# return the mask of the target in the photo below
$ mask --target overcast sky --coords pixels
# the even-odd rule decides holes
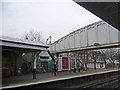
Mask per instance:
[[[19,0],[19,2],[18,2],[15,0],[9,0],[12,2],[7,2],[9,1],[7,0],[5,0],[0,3],[0,12],[2,12],[2,35],[7,36],[18,38],[20,38],[27,32],[32,29],[33,29],[36,31],[37,31],[41,32],[44,38],[45,39],[49,37],[51,34],[52,38],[52,42],[55,41],[60,38],[75,30],[100,20],[98,17],[88,11],[71,0],[29,0],[29,2],[24,0]]]

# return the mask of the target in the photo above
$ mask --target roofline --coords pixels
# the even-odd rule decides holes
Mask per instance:
[[[120,0],[88,0],[90,1],[86,0],[71,0],[77,3],[78,2],[119,2]]]
[[[47,45],[43,45],[37,42],[33,41],[24,40],[16,38],[9,37],[5,36],[0,36],[0,41],[3,42],[8,42],[13,43],[26,45],[35,46],[48,48],[50,47]]]
[[[102,20],[95,22],[91,24],[85,26],[81,28],[71,32],[71,33],[68,34],[59,39],[52,43],[50,44],[55,44],[57,42],[70,35],[76,32],[84,29],[90,26],[97,24],[101,22],[106,22]]]

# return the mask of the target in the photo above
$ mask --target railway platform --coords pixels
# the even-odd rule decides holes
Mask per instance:
[[[97,73],[101,73],[109,71],[117,70],[119,68],[110,68],[106,69],[99,69],[93,70],[95,69],[90,69],[86,71],[76,72],[77,73],[72,72],[70,73],[67,71],[65,71],[59,72],[55,77],[53,73],[43,73],[37,74],[37,79],[33,80],[32,78],[32,74],[28,74],[19,76],[12,77],[3,79],[2,82],[2,87],[5,88],[20,87],[18,86],[28,85],[37,84],[50,82],[63,79],[67,79],[75,77],[79,77],[81,76],[93,74]]]

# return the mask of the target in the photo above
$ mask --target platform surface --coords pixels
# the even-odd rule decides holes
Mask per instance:
[[[88,75],[97,74],[107,72],[118,70],[118,68],[112,68],[108,69],[99,69],[93,70],[95,69],[90,69],[86,71],[79,71],[81,72],[76,71],[76,73],[72,72],[70,73],[67,71],[63,71],[56,74],[58,75],[54,76],[54,73],[43,73],[37,74],[37,79],[33,80],[32,75],[32,74],[33,73],[24,75],[11,77],[7,78],[4,78],[2,81],[2,87],[5,88],[20,87],[18,86],[28,85],[37,84],[50,82],[63,79],[67,79],[76,77],[80,77]]]

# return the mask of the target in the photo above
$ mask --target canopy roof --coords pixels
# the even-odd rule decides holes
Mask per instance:
[[[113,26],[114,27],[118,29],[119,31],[120,29],[120,21],[119,23],[120,17],[119,19],[120,13],[120,0],[105,0],[107,1],[103,0],[72,0],[74,1],[78,4],[85,8],[97,16]]]
[[[0,36],[0,47],[1,45],[4,50],[9,48],[14,49],[12,48],[16,49],[20,49],[25,51],[26,50],[34,50],[37,51],[35,50],[39,51],[39,50],[43,51],[47,49],[48,47],[49,49],[49,46],[41,44],[37,42],[33,42],[31,41],[18,39],[4,36]]]

